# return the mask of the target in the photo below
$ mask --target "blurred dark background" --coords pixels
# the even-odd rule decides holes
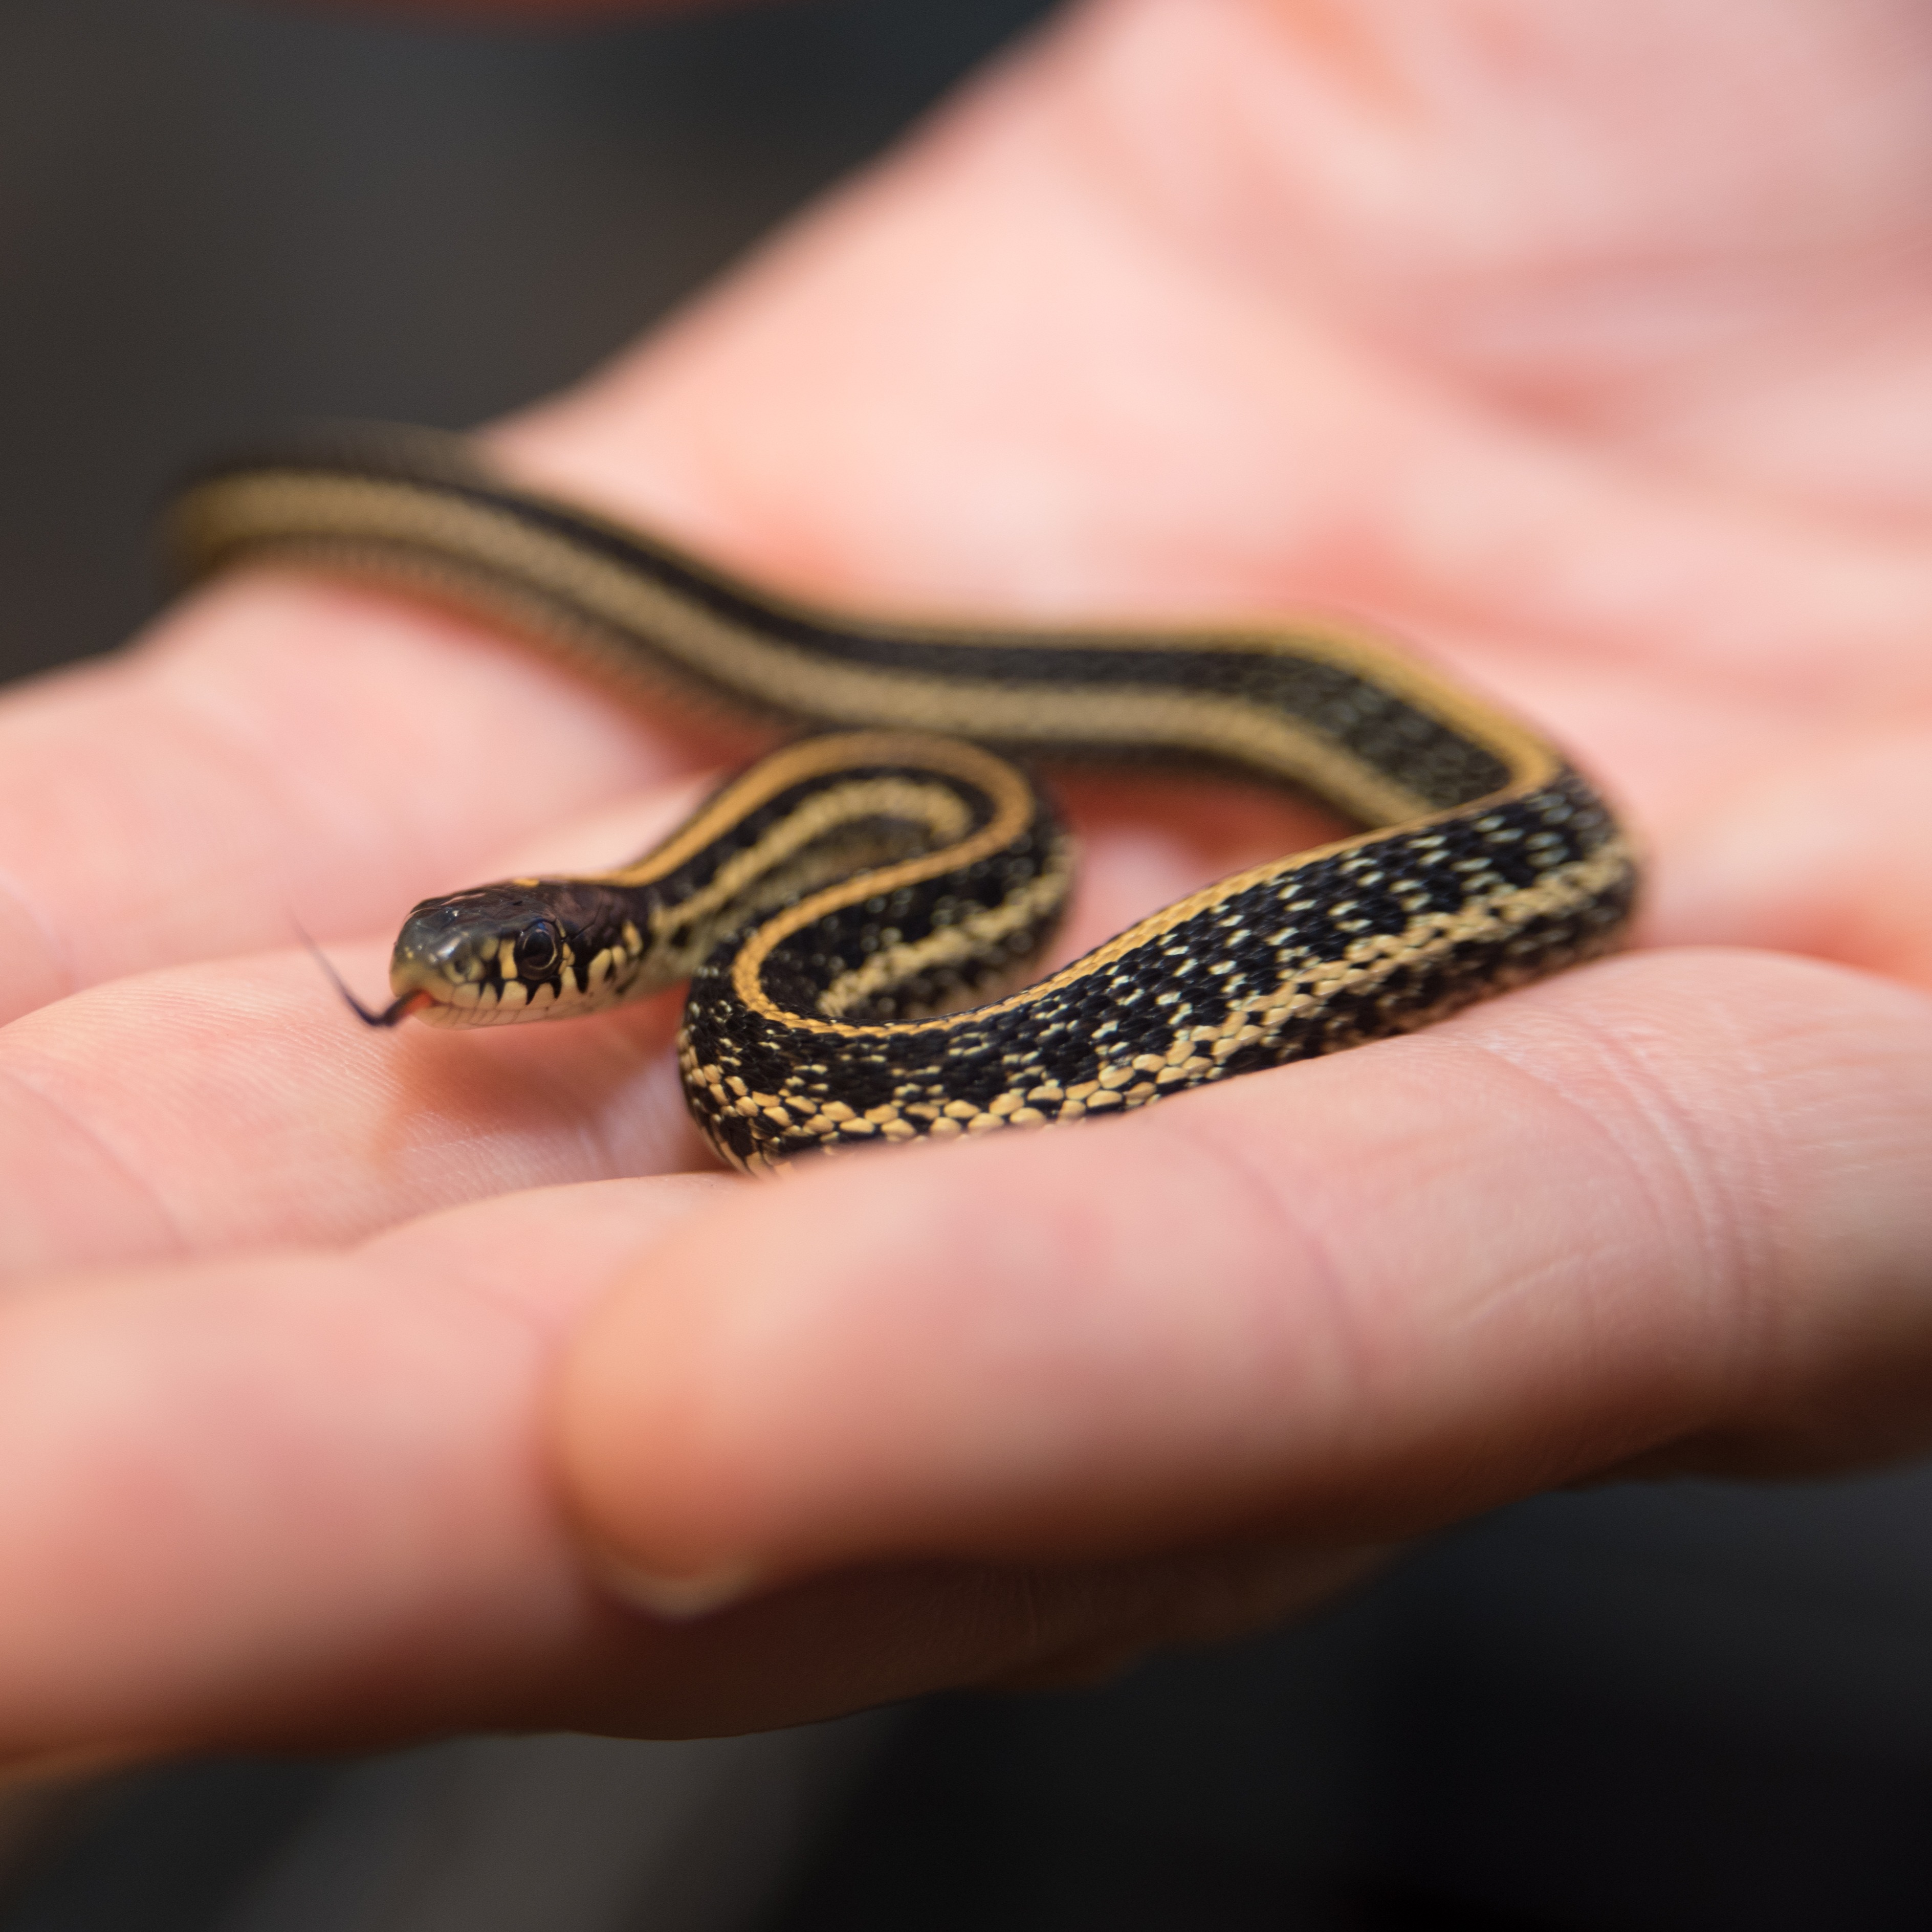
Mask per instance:
[[[467,426],[566,382],[625,342],[806,198],[863,161],[979,60],[1047,10],[1046,0],[796,0],[790,5],[722,5],[614,30],[449,29],[332,8],[176,0],[0,0],[0,668],[18,672],[113,645],[150,607],[146,522],[167,479],[212,445],[297,417],[346,416]]]
[[[1932,1928],[1932,1476],[1910,1474],[1810,1490],[1624,1489],[1541,1499],[1444,1539],[1313,1626],[1223,1652],[1160,1662],[1102,1690],[1037,1700],[962,1699],[772,1738],[665,1746],[573,1738],[464,1740],[362,1761],[219,1762],[146,1772],[70,1792],[0,1796],[0,1932],[1330,1932],[1483,1927],[1498,1932],[1772,1932]],[[461,32],[191,0],[0,0],[0,668],[20,674],[114,645],[151,608],[144,524],[169,476],[213,443],[292,417],[336,414],[466,424],[571,378],[720,267],[788,210],[878,148],[964,70],[1046,10],[1035,0],[796,0],[592,32]]]

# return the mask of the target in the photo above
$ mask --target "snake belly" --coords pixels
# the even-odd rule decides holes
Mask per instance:
[[[1332,623],[1022,631],[891,623],[797,604],[586,510],[512,488],[464,442],[427,432],[364,430],[320,436],[213,465],[188,481],[170,506],[165,534],[177,575],[189,583],[248,561],[290,560],[460,604],[616,685],[668,687],[748,718],[808,732],[730,781],[661,847],[608,874],[503,881],[418,905],[397,944],[389,1010],[450,1026],[588,1012],[689,978],[679,1057],[693,1114],[725,1160],[752,1172],[860,1144],[958,1138],[1132,1111],[1174,1092],[1399,1034],[1610,950],[1627,932],[1638,881],[1631,847],[1600,796],[1546,739],[1482,698],[1364,634]],[[1071,884],[1070,842],[1019,759],[1203,767],[1311,794],[1361,830],[1226,878],[1141,921],[1068,967],[1012,989],[1054,930]]]

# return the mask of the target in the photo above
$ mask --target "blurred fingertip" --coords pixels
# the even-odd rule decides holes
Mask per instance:
[[[758,1592],[763,1580],[758,1570],[749,1564],[726,1564],[700,1571],[680,1574],[651,1569],[601,1544],[592,1546],[587,1558],[592,1575],[609,1593],[628,1607],[664,1622],[684,1623],[698,1621],[734,1606]]]

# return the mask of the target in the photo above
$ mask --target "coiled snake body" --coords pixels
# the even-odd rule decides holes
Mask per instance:
[[[693,1113],[724,1158],[752,1172],[857,1144],[963,1137],[1134,1110],[1173,1092],[1405,1031],[1611,948],[1628,926],[1636,879],[1630,848],[1601,798],[1545,740],[1482,700],[1368,638],[1327,624],[1139,632],[916,628],[808,608],[764,592],[638,532],[508,487],[453,438],[368,431],[212,466],[188,484],[169,512],[170,550],[190,580],[249,559],[283,557],[463,601],[608,678],[670,682],[772,722],[813,729],[730,781],[667,841],[629,866],[599,875],[511,880],[424,902],[408,915],[392,964],[394,1003],[376,1018],[462,1025],[587,1012],[690,978],[680,1058]],[[1052,936],[1070,889],[1070,842],[1039,787],[1006,757],[1200,764],[1312,793],[1363,830],[1229,877],[1144,920],[1072,964],[1000,998]]]

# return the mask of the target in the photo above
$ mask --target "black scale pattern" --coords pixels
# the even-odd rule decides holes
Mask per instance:
[[[984,1109],[1014,1090],[1082,1086],[1140,1055],[1165,1055],[1182,1030],[1222,1027],[1250,1000],[1306,990],[1357,941],[1402,934],[1423,914],[1456,915],[1476,899],[1535,886],[1556,870],[1596,855],[1616,834],[1608,811],[1581,778],[1568,772],[1546,788],[1471,820],[1423,832],[1396,832],[1257,886],[1174,928],[1156,942],[1014,1012],[838,1046],[837,1072],[809,1068],[830,1042],[739,1009],[729,992],[728,954],[716,959],[694,981],[686,1020],[687,1060],[722,1068],[756,1094],[838,1097],[855,1112],[954,1099]],[[1474,1000],[1599,953],[1614,943],[1628,914],[1635,878],[1626,872],[1624,886],[1555,914],[1540,914],[1330,993],[1316,1010],[1209,1061],[1184,1084],[1230,1077],[1412,1030]],[[758,1114],[705,1108],[700,1115],[728,1158],[779,1160],[826,1145],[824,1136]],[[812,1011],[829,951],[842,956],[863,944],[856,929],[826,934],[773,962],[766,988],[798,1010]],[[983,886],[989,904],[1001,888],[989,877]]]

